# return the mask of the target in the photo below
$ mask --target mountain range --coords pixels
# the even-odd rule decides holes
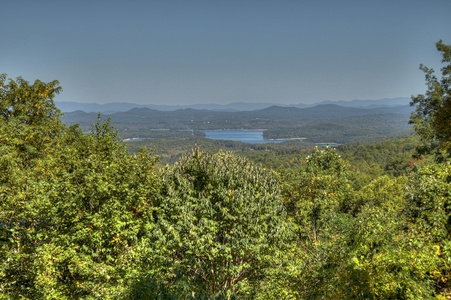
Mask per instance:
[[[69,102],[56,101],[56,106],[64,112],[72,112],[80,110],[88,113],[92,112],[106,114],[112,114],[118,112],[124,112],[134,108],[147,108],[162,111],[174,111],[182,109],[190,109],[220,111],[227,111],[231,112],[236,111],[251,111],[264,109],[272,106],[304,108],[327,104],[333,104],[345,107],[372,108],[385,107],[392,107],[408,105],[411,99],[407,97],[400,97],[398,98],[390,98],[374,100],[355,100],[347,101],[343,100],[329,101],[324,101],[312,104],[297,104],[283,105],[275,103],[253,103],[235,102],[227,104],[203,104],[181,105],[160,105],[152,104],[120,103],[107,103],[103,104],[95,103]]]
[[[275,105],[261,109],[249,111],[227,111],[187,108],[170,111],[164,111],[143,107],[136,107],[126,111],[116,112],[109,115],[101,114],[102,119],[109,117],[113,125],[123,138],[133,138],[170,137],[178,132],[189,132],[193,134],[207,130],[230,129],[265,129],[264,136],[271,139],[286,138],[307,138],[311,141],[318,142],[326,140],[342,143],[359,140],[390,135],[410,130],[409,118],[413,108],[408,105],[396,106],[383,106],[375,107],[370,104],[367,108],[344,106],[333,104],[322,104],[314,106],[302,108]],[[89,130],[90,126],[96,122],[99,113],[93,112],[78,111],[68,112],[61,119],[67,124],[78,124],[85,130]],[[177,133],[178,137],[184,134]]]

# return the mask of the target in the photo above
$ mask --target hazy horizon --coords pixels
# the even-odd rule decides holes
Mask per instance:
[[[130,103],[163,105],[228,104],[238,102],[250,103],[309,104],[325,101],[371,100],[389,98],[407,97],[425,92],[424,76],[418,67],[421,63],[440,71],[440,57],[434,45],[441,38],[445,44],[451,43],[451,20],[449,16],[451,1],[440,0],[428,1],[330,1],[205,1],[105,1],[81,2],[48,0],[36,1],[18,0],[2,3],[0,17],[4,25],[0,29],[2,37],[2,52],[0,56],[0,73],[6,73],[13,78],[20,76],[29,81],[40,79],[46,81],[59,80],[64,91],[54,99],[61,102],[97,103]]]
[[[389,100],[410,99],[410,97],[405,96],[403,97],[383,98],[379,99],[353,99],[347,100],[339,99],[319,100],[314,102],[306,103],[301,102],[293,103],[279,103],[267,101],[268,102],[256,102],[236,101],[232,102],[216,103],[213,102],[209,103],[208,102],[202,103],[188,103],[170,104],[160,103],[162,104],[157,104],[149,102],[150,103],[143,102],[139,103],[131,101],[101,102],[94,102],[72,101],[67,101],[59,99],[55,101],[62,103],[67,103],[92,104],[102,105],[117,104],[127,104],[150,105],[158,105],[165,106],[163,105],[172,106],[185,106],[208,105],[222,105],[227,106],[225,105],[242,104],[275,104],[286,105],[284,106],[303,104],[308,105],[317,104],[325,102],[343,102],[366,101],[380,101]]]

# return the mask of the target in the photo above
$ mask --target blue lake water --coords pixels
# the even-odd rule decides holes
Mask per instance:
[[[263,130],[207,130],[209,131],[204,131],[206,135],[206,138],[216,140],[227,140],[238,141],[248,143],[258,144],[269,143],[280,143],[284,140],[265,140],[263,137]]]

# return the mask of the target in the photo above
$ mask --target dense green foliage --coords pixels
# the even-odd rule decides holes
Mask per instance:
[[[129,157],[124,146],[115,139],[115,132],[106,124],[97,123],[90,133],[85,135],[78,127],[64,127],[57,117],[59,113],[50,101],[57,89],[55,81],[46,85],[38,81],[31,85],[20,79],[2,87],[3,100],[13,99],[4,109],[1,121],[1,200],[0,221],[2,238],[1,251],[2,263],[0,287],[3,294],[13,297],[24,297],[33,299],[45,297],[56,298],[84,297],[90,295],[96,297],[113,297],[121,294],[139,265],[135,255],[148,231],[149,222],[159,180],[155,168],[156,159],[145,152]]]
[[[158,229],[166,236],[159,247],[167,249],[162,258],[164,265],[170,265],[171,278],[175,286],[189,287],[188,292],[194,294],[204,294],[217,297],[221,296],[229,298],[232,294],[244,299],[255,293],[255,286],[264,277],[265,269],[271,266],[271,257],[284,248],[289,234],[286,222],[286,215],[275,174],[259,167],[242,158],[222,151],[212,155],[195,149],[191,155],[183,157],[179,162],[165,172],[163,193],[164,197],[160,209]],[[189,295],[179,295],[179,298],[187,298]]]
[[[156,156],[146,150],[130,153],[108,121],[98,117],[87,133],[77,125],[67,126],[60,121],[61,113],[54,106],[53,97],[61,91],[57,81],[29,83],[21,78],[6,81],[6,75],[0,75],[0,299],[450,299],[451,292],[451,162],[448,156],[450,137],[438,124],[449,102],[449,91],[441,93],[442,103],[431,93],[421,99],[412,119],[423,142],[438,146],[440,150],[420,155],[413,151],[419,142],[413,137],[367,145],[343,145],[336,148],[304,149],[296,142],[278,146],[273,145],[245,146],[239,143],[208,145],[210,152],[186,143],[178,151],[189,145],[193,150],[175,158],[175,163],[163,165]],[[449,47],[439,43],[445,62],[449,60]],[[441,88],[449,88],[446,66]],[[428,124],[427,135],[417,124]],[[223,146],[239,150],[234,152],[220,150]],[[440,89],[435,82],[427,88]]]

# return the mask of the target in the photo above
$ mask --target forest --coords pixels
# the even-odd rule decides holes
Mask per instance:
[[[421,65],[427,88],[426,93],[412,97],[412,113],[407,121],[416,133],[378,140],[373,143],[351,143],[334,148],[302,147],[290,142],[282,146],[268,145],[250,147],[228,142],[209,143],[201,139],[190,149],[177,138],[166,142],[164,151],[177,148],[173,154],[160,158],[151,147],[129,148],[109,119],[98,116],[88,131],[77,124],[67,125],[53,100],[62,90],[58,81],[30,83],[22,78],[8,79],[6,73],[0,76],[0,299],[449,299],[451,295],[451,46],[439,41],[436,45],[442,59],[441,78],[436,77],[433,70]]]

